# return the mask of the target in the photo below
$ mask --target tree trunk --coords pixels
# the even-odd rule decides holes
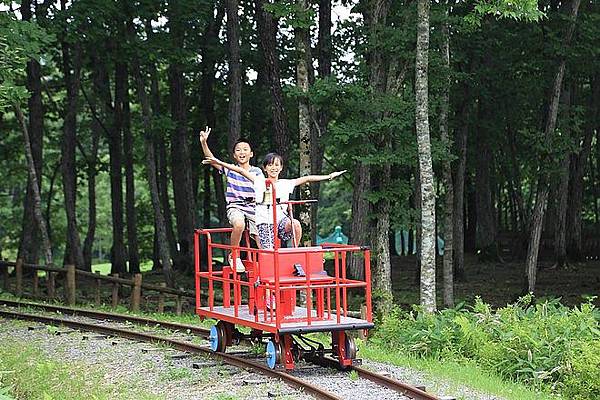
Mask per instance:
[[[242,81],[240,55],[240,24],[238,14],[238,0],[225,0],[225,5],[227,12],[227,38],[229,54],[228,85],[229,83],[228,120],[228,147],[231,153],[236,141],[240,136],[241,132]]]
[[[555,208],[556,222],[554,225],[554,253],[556,260],[555,266],[562,268],[566,265],[567,261],[566,257],[567,255],[566,243],[567,233],[567,228],[566,224],[567,220],[568,198],[569,190],[570,155],[567,151],[560,162],[559,169],[559,179],[558,190],[555,192],[556,196]],[[572,91],[567,87],[564,94],[564,104],[565,116],[569,119]],[[571,136],[570,127],[565,125],[565,133],[567,137]]]
[[[543,219],[546,206],[549,189],[546,173],[543,168],[545,163],[541,161],[540,177],[536,193],[534,209],[532,217],[530,234],[525,268],[526,272],[526,283],[527,291],[531,293],[535,292],[538,253],[541,235]],[[555,130],[562,85],[566,61],[564,56],[561,56],[556,75],[554,81],[550,100],[549,104],[544,133],[544,138],[548,139],[553,135]],[[565,40],[565,47],[569,47],[574,33],[578,10],[581,0],[573,0],[571,5],[570,18],[571,22],[568,29]]]
[[[114,123],[110,131],[109,144],[110,166],[112,225],[113,239],[111,253],[111,259],[112,263],[111,274],[117,273],[122,274],[127,272],[126,257],[126,251],[124,243],[123,199],[122,180],[122,133],[124,116],[123,113],[123,106],[125,95],[127,75],[127,68],[125,64],[118,62],[115,66],[115,90],[114,113]]]
[[[280,80],[279,63],[276,51],[276,43],[277,23],[269,12],[263,9],[263,5],[266,4],[265,0],[255,0],[256,8],[256,19],[260,42],[260,48],[262,52],[265,63],[265,68],[268,78],[272,100],[272,109],[274,130],[273,131],[273,141],[275,144],[275,150],[285,158],[290,154],[290,139],[287,114],[285,108],[282,89]]]
[[[127,243],[129,267],[129,273],[135,274],[140,272],[140,267],[139,250],[137,234],[137,215],[135,204],[135,188],[134,165],[133,142],[133,136],[131,129],[130,101],[128,91],[129,85],[126,84],[125,98],[123,104],[124,119],[123,132],[123,146],[125,161],[125,176],[126,196],[125,200],[126,204],[127,234]]]
[[[454,195],[453,214],[454,218],[453,231],[453,248],[454,276],[457,281],[465,281],[465,275],[464,257],[465,223],[465,178],[467,151],[467,139],[469,127],[469,89],[465,84],[463,91],[464,98],[459,110],[460,119],[461,123],[456,132],[456,151],[457,157],[454,178]]]
[[[436,244],[435,199],[431,153],[428,113],[428,63],[429,41],[429,11],[430,5],[429,0],[418,0],[416,67],[415,89],[416,93],[416,123],[419,163],[419,170],[421,186],[420,196],[421,202],[421,225],[422,229],[421,248],[421,278],[420,301],[425,311],[432,312],[436,310],[435,252]]]
[[[443,182],[445,189],[445,200],[443,237],[445,241],[444,245],[443,266],[443,299],[445,308],[452,308],[454,304],[453,259],[453,231],[454,227],[453,214],[454,197],[450,156],[443,161]],[[439,126],[441,140],[447,150],[451,152],[451,143],[449,138],[448,129],[449,93],[451,83],[450,78],[450,57],[449,16],[448,7],[445,11],[444,20],[441,31],[443,40],[441,51],[446,74],[442,90],[440,107]]]
[[[66,88],[67,97],[65,105],[63,132],[63,139],[61,144],[63,188],[67,225],[67,239],[69,252],[65,252],[67,264],[71,264],[80,269],[86,269],[79,235],[76,211],[77,185],[76,154],[78,101],[80,83],[81,53],[80,49],[75,48],[74,61],[71,60],[71,47],[66,41],[62,41],[63,72]],[[62,11],[66,9],[65,0],[61,0]]]
[[[173,227],[173,222],[171,210],[171,205],[168,192],[169,186],[168,161],[166,145],[163,135],[157,135],[153,137],[156,166],[157,181],[162,210],[165,222],[166,235],[169,246],[170,252],[172,256],[177,254],[177,243]],[[150,91],[151,111],[153,115],[161,115],[161,107],[158,75],[155,64],[148,65],[150,76]],[[146,23],[147,30],[149,38],[152,34],[152,28],[150,23]]]
[[[328,79],[331,75],[332,42],[331,37],[332,21],[332,9],[331,0],[319,0],[319,24],[317,48],[318,50],[318,75],[320,79]],[[311,174],[320,175],[322,172],[324,153],[324,147],[322,143],[323,138],[326,137],[329,120],[329,114],[326,108],[317,112],[317,123],[315,129],[311,130],[310,150],[311,170]],[[310,207],[311,211],[311,242],[316,243],[318,212],[318,205],[313,203]],[[320,182],[312,182],[310,188],[313,198],[320,199]]]
[[[44,128],[44,111],[41,94],[41,79],[40,64],[35,60],[29,60],[26,67],[27,81],[27,88],[30,95],[28,102],[29,119],[28,122],[28,132],[30,136],[31,147],[30,148],[34,162],[35,169],[38,180],[38,191],[41,191],[42,165],[42,156]],[[27,263],[37,264],[39,257],[40,228],[37,224],[35,215],[34,204],[34,189],[32,186],[31,179],[28,175],[27,188],[23,206],[23,217],[20,243],[17,257],[22,259]],[[32,21],[31,0],[26,0],[21,2],[20,9],[23,21]]]
[[[138,61],[136,59],[133,63],[133,72],[136,83],[138,96],[142,109],[144,133],[146,177],[148,181],[151,197],[155,229],[155,233],[157,238],[156,242],[165,280],[169,287],[173,287],[174,283],[173,270],[171,262],[171,254],[169,244],[167,238],[167,231],[164,216],[161,209],[161,204],[157,176],[154,144],[153,139],[151,120],[151,110],[142,75],[140,69]]]
[[[210,19],[204,34],[204,38],[202,64],[201,68],[202,72],[201,89],[201,102],[206,124],[210,127],[216,127],[214,90],[215,82],[215,70],[216,60],[214,54],[213,48],[220,45],[218,41],[218,35],[225,13],[225,9],[222,3],[218,2],[216,6],[216,15],[214,19]],[[210,184],[209,177],[213,177],[216,201],[217,201],[217,216],[222,225],[227,224],[225,192],[222,176],[215,168],[204,169],[204,183],[205,187],[204,196],[204,218],[203,226],[207,227],[211,226],[210,221],[210,206],[211,202],[210,193]],[[209,137],[209,147],[214,148],[216,139],[215,134]]]
[[[300,95],[298,103],[299,157],[299,176],[311,175],[311,162],[310,158],[311,154],[311,119],[310,115],[308,94],[309,86],[309,63],[313,63],[310,50],[310,43],[309,30],[306,28],[295,27],[296,57],[296,75],[297,79],[296,86]],[[304,236],[308,238],[312,237],[311,226],[311,215],[308,207],[300,207],[299,219],[303,228]],[[310,185],[302,185],[300,188],[300,199],[311,199],[311,189]],[[301,13],[308,12],[308,4],[306,0],[297,0],[297,5]],[[297,239],[302,241],[302,237]]]
[[[195,224],[195,202],[192,191],[191,162],[187,131],[187,104],[185,96],[185,82],[182,66],[178,60],[172,60],[168,70],[171,110],[172,118],[176,126],[171,135],[171,169],[176,215],[179,250],[175,267],[183,271],[191,271],[193,255],[193,235]],[[169,10],[169,26],[174,48],[182,48],[184,34],[180,19],[182,18],[181,11],[176,3],[172,3]]]
[[[53,266],[52,250],[47,231],[46,224],[43,217],[41,209],[41,196],[40,194],[38,180],[31,148],[31,143],[26,123],[22,112],[18,104],[16,102],[14,105],[15,112],[21,125],[25,144],[25,153],[27,161],[29,177],[32,183],[33,195],[33,203],[34,213],[41,235],[44,248],[45,261],[47,266]]]
[[[88,103],[92,117],[91,123],[92,145],[91,151],[87,159],[88,200],[88,223],[86,236],[83,247],[83,254],[86,270],[91,270],[93,245],[94,244],[97,219],[96,200],[96,177],[98,173],[97,165],[98,161],[98,152],[100,135],[103,128],[97,112],[96,105],[98,97],[96,89],[102,87],[101,76],[94,69],[92,76],[93,86],[96,88],[91,97],[88,98]]]
[[[369,166],[360,161],[355,170],[353,190],[351,230],[349,234],[349,239],[351,243],[358,245],[364,246],[369,244],[369,231],[368,227],[370,223],[371,205],[366,196],[369,191],[371,185],[370,172]],[[351,277],[355,279],[364,279],[364,260],[360,257],[354,256],[350,259],[348,270]]]
[[[491,114],[488,110],[491,105],[485,104],[485,99],[480,99],[479,104],[479,120],[481,125],[478,130],[476,160],[475,187],[476,208],[475,245],[481,261],[494,260],[498,259],[498,251],[496,243],[497,230],[496,225],[496,208],[492,198],[493,189],[492,184],[492,171],[493,157],[488,140],[490,132],[485,130],[484,126]]]
[[[600,74],[597,73],[591,83],[592,92],[588,109],[589,115],[588,120],[590,123],[586,126],[583,140],[579,154],[573,154],[571,158],[571,172],[570,187],[567,216],[567,222],[566,224],[569,228],[567,239],[567,252],[571,260],[575,261],[579,261],[583,259],[582,248],[582,214],[583,192],[583,179],[591,150],[591,147],[594,130],[598,130],[598,122],[600,119]]]

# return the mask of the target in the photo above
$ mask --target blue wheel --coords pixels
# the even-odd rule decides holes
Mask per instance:
[[[266,360],[267,366],[271,369],[275,369],[276,365],[280,363],[280,359],[281,351],[280,344],[273,341],[274,340],[269,340],[267,344],[266,351]]]
[[[213,325],[210,330],[209,341],[211,350],[216,352],[219,348],[219,343],[220,339],[219,337],[220,329],[215,325]],[[222,341],[222,336],[221,339]]]

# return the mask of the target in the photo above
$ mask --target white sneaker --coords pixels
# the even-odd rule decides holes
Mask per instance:
[[[238,257],[236,260],[235,265],[236,273],[240,274],[246,272],[245,267],[241,259]],[[231,255],[229,257],[229,265],[232,266],[234,265]]]

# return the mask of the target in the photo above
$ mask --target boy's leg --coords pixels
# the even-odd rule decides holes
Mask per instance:
[[[245,228],[245,218],[244,214],[241,210],[232,207],[227,209],[227,216],[232,227],[232,231],[230,239],[230,245],[234,247],[239,247],[241,240],[242,235]],[[235,264],[236,270],[239,273],[245,272],[245,268],[238,253],[236,256],[236,260]],[[229,258],[231,259],[232,255],[230,254]],[[233,262],[230,262],[230,265],[233,265]]]
[[[251,237],[257,244],[258,248],[262,248],[261,247],[260,241],[258,235],[258,230],[255,221],[255,216],[247,213],[245,215],[248,228]]]

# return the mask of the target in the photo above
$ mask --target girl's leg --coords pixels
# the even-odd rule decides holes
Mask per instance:
[[[284,240],[289,240],[289,238],[294,238],[296,242],[294,245],[299,245],[302,237],[302,229],[301,225],[299,221],[294,219],[292,223],[287,217],[285,223],[285,234],[280,235],[280,238]],[[294,233],[292,236],[292,226],[293,225]]]

